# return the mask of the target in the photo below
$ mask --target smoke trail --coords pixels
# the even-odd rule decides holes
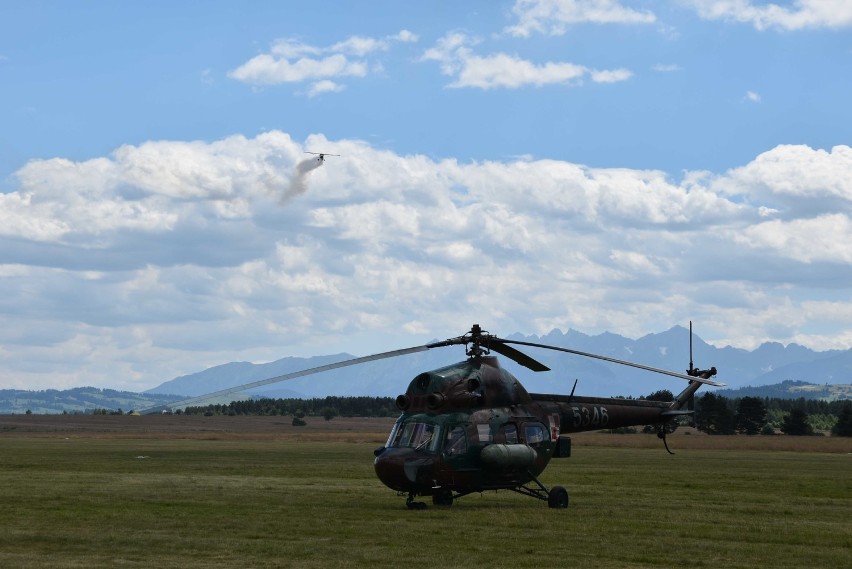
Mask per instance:
[[[307,190],[306,179],[308,173],[322,165],[322,161],[316,158],[309,158],[297,164],[294,176],[291,178],[289,186],[285,191],[281,201],[285,202],[294,197],[302,194]]]

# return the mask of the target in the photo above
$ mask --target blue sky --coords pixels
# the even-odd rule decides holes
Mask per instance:
[[[546,333],[555,328],[639,336],[695,320],[703,339],[750,349],[765,341],[796,342],[820,350],[852,347],[852,4],[844,0],[801,0],[771,3],[760,0],[521,0],[469,2],[0,2],[0,354],[0,386],[36,389],[89,385],[142,390],[181,374],[233,360],[266,361],[289,355],[377,352],[462,334],[475,321],[495,333]],[[312,169],[307,150],[341,154]]]

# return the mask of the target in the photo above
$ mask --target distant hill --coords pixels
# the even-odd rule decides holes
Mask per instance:
[[[728,384],[731,389],[791,381],[802,381],[818,385],[852,383],[852,350],[817,352],[796,344],[765,343],[753,351],[729,347],[717,348],[695,336],[693,340],[695,366],[702,368],[717,367],[719,380]],[[326,372],[254,390],[251,394],[282,398],[340,396],[394,396],[405,391],[409,382],[420,372],[451,364],[465,358],[460,346],[427,351]],[[665,388],[677,393],[682,387],[681,380],[584,357],[537,348],[522,348],[526,352],[554,370],[537,374],[501,356],[501,365],[516,375],[530,392],[549,393],[567,393],[578,379],[577,394],[594,396],[641,395]],[[559,346],[603,355],[679,372],[685,371],[689,363],[689,331],[677,325],[666,332],[647,335],[635,340],[609,333],[592,336],[573,330],[564,333],[556,329],[543,337],[514,334],[506,338]],[[165,382],[147,393],[175,393],[189,397],[354,357],[344,353],[310,358],[290,357],[264,364],[229,363]]]
[[[777,384],[753,387],[749,386],[736,389],[717,389],[716,394],[729,398],[754,397],[788,399],[819,399],[829,401],[852,399],[852,384],[826,384],[818,385],[802,381],[787,380]]]
[[[169,403],[178,400],[180,396],[164,394],[143,394],[90,387],[81,387],[67,390],[53,390],[33,391],[5,389],[0,391],[0,414],[23,414],[29,411],[35,414],[73,413],[78,412],[83,413],[98,409],[104,409],[112,411],[120,409],[125,412]]]
[[[145,394],[88,387],[65,390],[27,391],[23,390],[0,390],[0,414],[24,414],[28,410],[35,414],[84,413],[100,410],[127,412],[170,403],[182,399],[183,395]],[[721,389],[714,391],[719,395],[732,399],[749,396],[751,397],[789,399],[821,399],[829,401],[852,399],[852,385],[845,384],[825,385],[818,385],[806,382],[790,380],[777,384],[754,387],[750,386],[734,389]],[[261,396],[286,399],[293,397],[290,390],[265,391]],[[204,403],[226,403],[245,397],[234,393],[217,401],[209,401]]]
[[[704,369],[714,366],[719,370],[717,379],[728,384],[725,396],[738,397],[757,393],[738,389],[767,387],[772,397],[849,398],[848,386],[852,383],[852,349],[817,352],[796,344],[766,343],[751,351],[731,347],[717,348],[695,336],[693,340],[695,366]],[[141,394],[92,388],[80,388],[64,391],[49,390],[45,391],[0,390],[0,413],[48,413],[84,411],[97,408],[131,410],[158,406],[183,398],[196,396],[239,385],[352,358],[351,354],[342,353],[308,358],[288,357],[262,365],[245,362],[228,363],[169,380]],[[250,395],[278,398],[313,398],[331,396],[395,396],[405,391],[410,381],[422,371],[434,369],[463,360],[465,356],[461,346],[452,346],[335,370],[228,396],[232,400]],[[524,352],[550,367],[550,372],[534,373],[501,356],[501,365],[516,375],[531,393],[568,393],[577,379],[577,395],[604,396],[642,396],[663,388],[678,393],[685,386],[682,380],[598,360],[539,348],[522,348]],[[677,325],[664,332],[647,335],[634,340],[610,332],[592,336],[573,330],[566,332],[555,330],[544,336],[514,334],[506,338],[569,348],[683,373],[689,365],[689,331]],[[770,387],[778,384],[789,386],[781,388]]]

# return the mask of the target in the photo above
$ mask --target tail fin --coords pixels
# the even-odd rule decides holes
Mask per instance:
[[[695,393],[701,386],[704,383],[717,386],[723,385],[708,379],[716,375],[717,371],[715,367],[705,370],[701,370],[695,367],[693,361],[693,345],[692,320],[689,324],[689,367],[686,372],[688,376],[695,378],[689,382],[689,385],[675,398],[666,414],[673,415],[694,415],[694,397]],[[682,409],[686,406],[686,410]]]
[[[691,381],[688,385],[680,394],[678,394],[672,402],[669,408],[671,410],[681,410],[687,407],[682,414],[690,413],[694,411],[694,394],[702,385],[702,383],[697,381]]]

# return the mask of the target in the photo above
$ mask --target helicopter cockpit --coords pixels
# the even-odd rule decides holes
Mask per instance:
[[[383,448],[409,448],[419,451],[437,454],[442,453],[449,456],[464,454],[468,448],[468,437],[465,426],[459,424],[444,426],[424,421],[419,418],[395,424]],[[489,427],[481,425],[486,431]],[[486,438],[490,441],[490,435]]]
[[[401,423],[397,423],[392,430],[385,446],[387,448],[413,448],[417,450],[436,452],[440,449],[441,438],[439,434],[440,430],[438,426],[431,423],[416,421]]]

